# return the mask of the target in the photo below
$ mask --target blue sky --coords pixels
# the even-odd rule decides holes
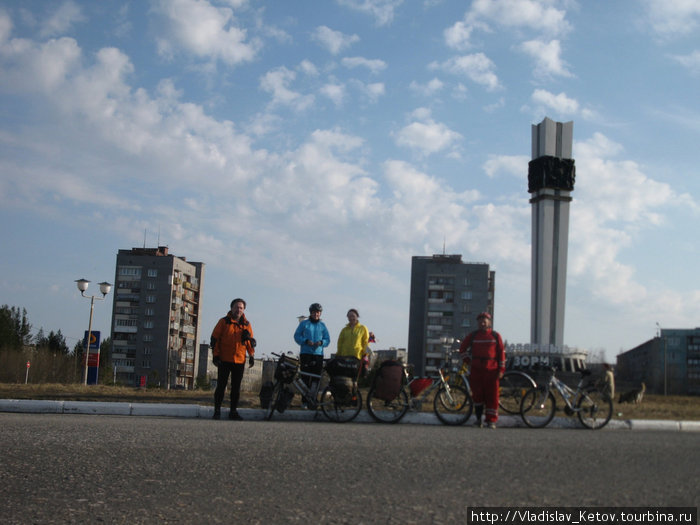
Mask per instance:
[[[245,297],[262,353],[293,349],[292,330],[311,302],[320,302],[334,342],[350,307],[356,308],[382,348],[407,345],[411,256],[460,252],[465,261],[488,262],[496,272],[496,327],[510,343],[528,343],[530,320],[530,207],[526,172],[531,150],[531,126],[546,117],[573,122],[577,180],[572,194],[565,344],[613,356],[656,335],[656,323],[667,329],[700,326],[698,145],[700,141],[700,0],[622,0],[608,3],[565,0],[344,0],[310,1],[197,0],[22,2],[4,0],[0,8],[0,303],[26,308],[35,329],[62,330],[71,348],[87,327],[89,305],[78,293],[73,280],[113,281],[117,249],[160,244],[191,261],[206,262],[202,321],[205,339],[234,296]],[[109,332],[110,300],[95,306],[94,329]]]

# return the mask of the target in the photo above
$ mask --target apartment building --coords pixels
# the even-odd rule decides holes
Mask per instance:
[[[658,394],[683,395],[700,395],[700,328],[670,329],[661,328],[657,336],[617,356],[616,373],[618,381],[638,386],[641,382],[645,383],[647,392]]]
[[[486,311],[493,314],[495,279],[495,271],[490,271],[488,263],[464,263],[461,255],[441,254],[429,256],[416,256],[412,257],[408,344],[408,362],[413,365],[415,374],[419,376],[434,374],[443,361],[446,351],[457,346],[456,339],[462,340],[467,333],[477,328],[475,316],[480,312]]]
[[[200,338],[200,312],[205,263],[197,262],[188,262],[185,258],[168,254],[168,247],[160,246],[156,248],[136,248],[118,251],[116,265],[112,321],[112,360],[117,381],[134,386],[160,386],[166,388],[193,388],[199,366],[197,342]]]

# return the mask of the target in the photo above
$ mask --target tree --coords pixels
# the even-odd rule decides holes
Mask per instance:
[[[26,309],[21,309],[17,307],[10,307],[4,304],[0,309],[0,347],[17,349],[21,349],[23,346],[31,343],[31,324],[28,322]]]
[[[43,334],[43,327],[36,336],[36,346],[48,348],[50,352],[64,354],[68,354],[69,350],[65,338],[59,329],[57,332],[51,331],[47,338]]]

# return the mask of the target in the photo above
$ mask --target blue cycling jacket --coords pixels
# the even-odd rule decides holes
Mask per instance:
[[[294,337],[295,342],[300,345],[300,354],[310,354],[323,356],[324,352],[324,348],[330,344],[330,336],[325,324],[321,321],[314,323],[307,319],[298,324]],[[322,341],[322,346],[313,347],[306,344],[307,339],[313,342]]]

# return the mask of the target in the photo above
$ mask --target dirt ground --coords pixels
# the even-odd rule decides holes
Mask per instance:
[[[175,403],[213,405],[213,391],[199,390],[188,391],[182,390],[141,389],[127,387],[98,385],[94,386],[87,386],[79,384],[40,384],[42,385],[0,383],[0,398],[9,399],[38,399],[118,402]],[[614,406],[614,418],[621,419],[681,420],[692,421],[700,421],[700,397],[692,396],[675,396],[645,395],[640,404],[620,404],[616,402]],[[242,392],[239,406],[243,408],[260,408],[260,401],[257,392]],[[423,408],[428,411],[433,408],[430,403],[426,403]],[[228,392],[225,400],[228,401]]]

